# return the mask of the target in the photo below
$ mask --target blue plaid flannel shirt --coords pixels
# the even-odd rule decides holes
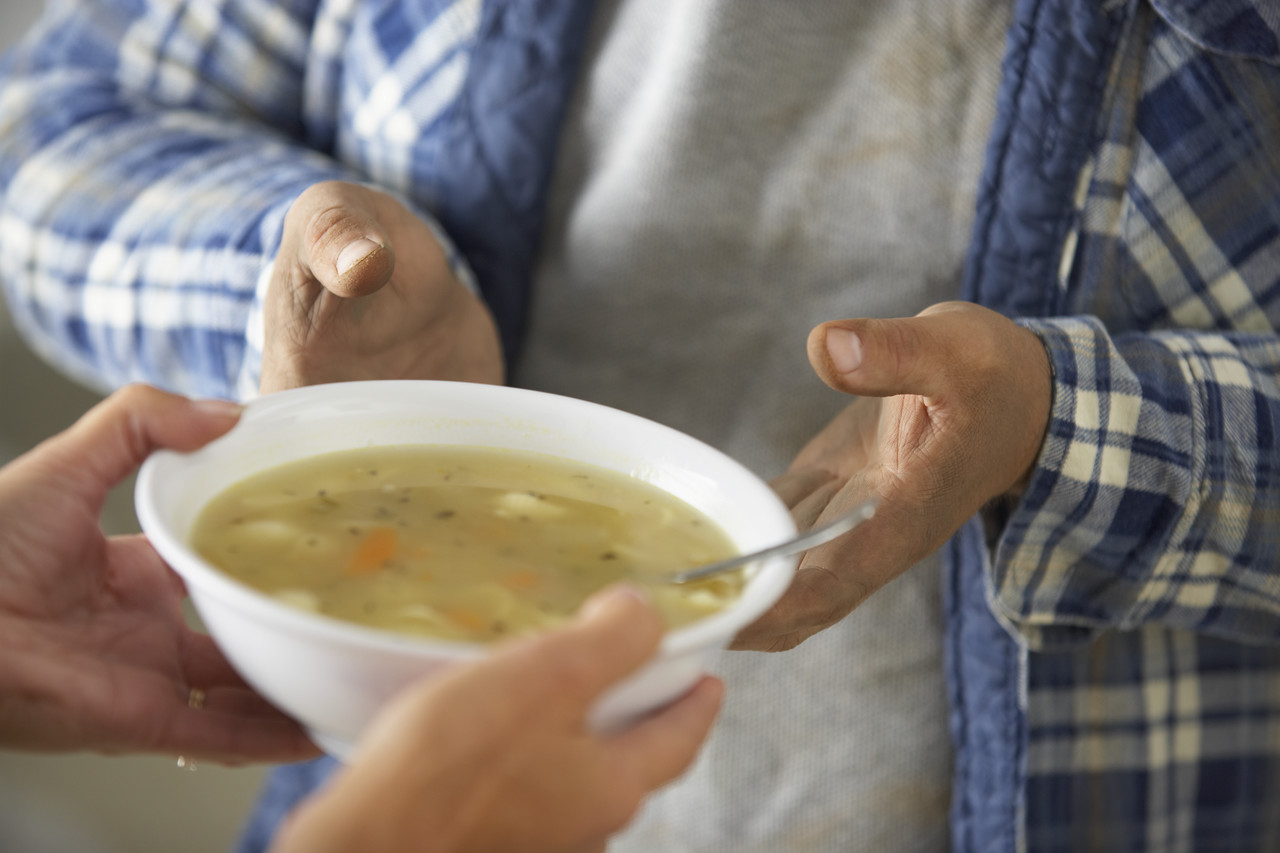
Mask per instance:
[[[983,271],[973,272],[969,297],[1016,314],[1045,341],[1056,373],[1052,423],[1030,487],[980,558],[985,602],[1009,633],[1019,716],[1014,790],[988,789],[959,770],[958,800],[1006,799],[1009,835],[957,830],[957,849],[1021,849],[1035,851],[1280,851],[1280,336],[1280,13],[1272,0],[1020,0],[1014,38],[1088,38],[1075,25],[1087,16],[1097,28],[1098,127],[1082,129],[1088,144],[1073,204],[1046,217],[1065,224],[1050,271],[1012,297],[985,291]],[[423,165],[448,154],[425,133],[465,87],[486,1],[361,4],[350,0],[61,0],[0,69],[0,275],[18,325],[37,351],[69,374],[103,390],[137,379],[194,394],[246,397],[255,393],[262,341],[261,299],[287,208],[305,187],[324,179],[370,180],[435,213],[441,200]],[[1046,157],[1065,142],[1045,139]]]
[[[1049,351],[1055,376],[1051,422],[1029,489],[1002,526],[986,574],[988,604],[1017,639],[1022,723],[1013,847],[1034,851],[1280,851],[1280,336],[1280,18],[1276,3],[1163,1],[1099,4],[1105,27],[1090,44],[1111,58],[1099,71],[1097,126],[1086,128],[1088,155],[1076,178],[1076,191],[1048,287],[984,290],[983,271],[974,271],[971,298],[1020,308]]]

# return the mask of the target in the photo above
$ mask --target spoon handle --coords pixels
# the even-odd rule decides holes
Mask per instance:
[[[829,541],[850,530],[874,515],[878,500],[872,497],[848,512],[825,524],[810,529],[804,533],[776,545],[716,562],[674,573],[667,579],[673,583],[685,583],[736,568],[740,565],[772,557],[797,553]]]

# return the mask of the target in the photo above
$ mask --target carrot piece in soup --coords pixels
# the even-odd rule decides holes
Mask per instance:
[[[540,584],[541,578],[537,572],[530,570],[518,570],[510,573],[504,576],[500,579],[503,584],[511,589],[520,591],[532,589]]]
[[[352,555],[347,565],[347,575],[364,575],[379,570],[386,561],[394,557],[398,546],[396,529],[389,527],[376,527],[371,530]]]
[[[473,631],[478,631],[485,627],[485,621],[474,611],[462,608],[455,608],[447,611],[447,614],[455,623],[466,630]]]

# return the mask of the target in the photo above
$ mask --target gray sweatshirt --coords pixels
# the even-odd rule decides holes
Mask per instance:
[[[849,401],[816,379],[804,355],[808,329],[824,320],[858,316],[905,316],[956,295],[986,138],[993,118],[999,60],[1009,16],[1008,0],[610,0],[602,3],[561,143],[525,353],[515,383],[602,402],[672,425],[719,447],[768,478],[782,473],[801,446]],[[729,690],[718,728],[687,777],[651,798],[633,825],[609,849],[615,853],[854,851],[941,851],[947,849],[951,756],[943,689],[939,564],[933,557],[893,582],[839,624],[788,653],[723,653],[717,667]]]

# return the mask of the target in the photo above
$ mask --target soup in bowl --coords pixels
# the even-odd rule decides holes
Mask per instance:
[[[514,388],[449,382],[388,381],[345,383],[286,391],[253,401],[233,431],[195,453],[159,452],[150,458],[137,476],[136,505],[142,529],[186,584],[196,612],[231,663],[256,690],[303,724],[324,750],[343,757],[380,706],[408,683],[454,663],[483,656],[495,640],[552,627],[570,616],[590,593],[622,579],[644,588],[669,626],[655,660],[607,693],[593,711],[592,723],[603,730],[618,726],[683,694],[708,668],[717,652],[780,597],[794,573],[795,557],[764,560],[731,574],[684,586],[665,582],[664,574],[779,542],[796,532],[789,512],[764,481],[725,455],[683,433],[633,415],[580,400]]]

